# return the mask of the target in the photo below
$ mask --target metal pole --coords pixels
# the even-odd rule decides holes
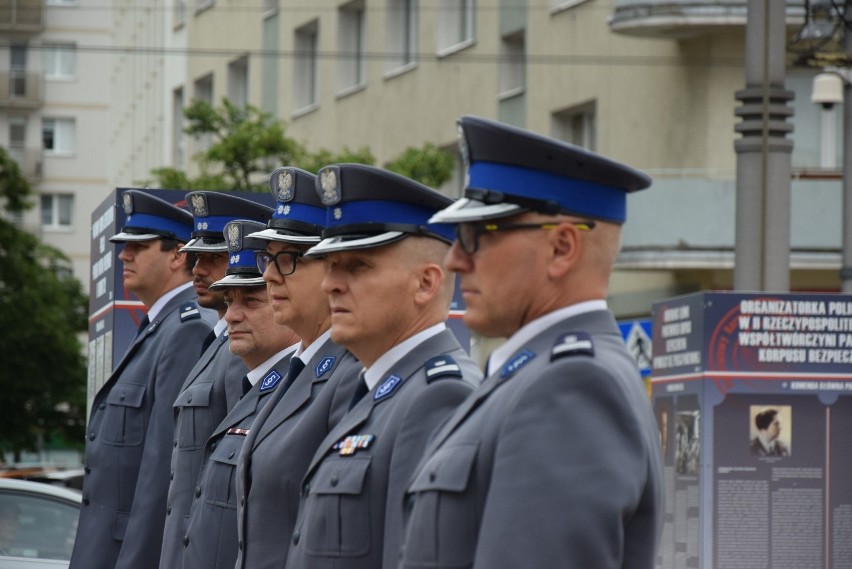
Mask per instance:
[[[784,89],[785,71],[785,10],[779,10],[774,0],[749,0],[746,39],[745,89],[736,93],[737,100],[743,104],[735,112],[742,120],[734,129],[743,136],[734,142],[737,158],[737,180],[734,287],[738,290],[771,291],[785,292],[789,290],[790,218],[790,183],[792,142],[785,137],[793,128],[786,121],[794,112],[786,105],[793,97],[793,92]]]
[[[847,294],[852,293],[852,79],[848,73],[844,78],[844,105],[842,166],[843,176],[843,202],[842,265],[840,273],[841,291]],[[852,0],[846,0],[844,16],[845,22],[843,41],[846,55],[852,58],[852,31],[849,26],[852,25]]]

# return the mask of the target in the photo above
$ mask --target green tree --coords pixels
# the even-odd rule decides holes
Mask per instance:
[[[286,135],[284,122],[250,105],[239,109],[225,98],[219,108],[203,101],[195,101],[183,110],[188,124],[184,131],[197,140],[208,137],[212,140],[208,149],[196,155],[201,174],[193,179],[183,171],[167,167],[152,170],[153,181],[140,181],[137,185],[190,190],[227,190],[266,191],[268,174],[274,168],[282,165],[293,166],[315,173],[323,166],[335,163],[351,162],[374,165],[377,161],[368,146],[353,150],[345,147],[339,152],[322,149],[310,151],[302,144]],[[421,148],[409,148],[388,164],[387,168],[437,188],[451,178],[454,162],[452,156],[430,143]]]
[[[33,235],[19,229],[0,215],[0,355],[3,396],[0,400],[0,450],[13,452],[17,461],[22,450],[35,448],[39,440],[61,440],[81,448],[85,429],[86,389],[86,364],[76,335],[86,329],[86,301],[79,282],[71,274],[69,260],[58,250],[42,243]],[[10,160],[5,150],[0,147],[0,202],[8,213],[19,213],[30,207],[31,189],[14,161]]]
[[[386,169],[400,174],[433,188],[438,188],[451,179],[455,165],[455,161],[452,155],[431,143],[426,143],[422,148],[409,147],[395,159],[385,165]]]

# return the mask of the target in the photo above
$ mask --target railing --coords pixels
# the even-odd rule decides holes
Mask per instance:
[[[42,31],[44,27],[44,0],[0,0],[0,32],[26,32],[37,33]]]
[[[9,156],[17,162],[23,176],[32,181],[37,181],[41,179],[43,174],[43,148],[31,148],[11,146],[8,150]]]
[[[37,108],[43,103],[43,79],[42,74],[16,70],[0,71],[0,107],[14,107]]]

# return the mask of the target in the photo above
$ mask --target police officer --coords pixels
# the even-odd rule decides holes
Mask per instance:
[[[641,173],[586,150],[479,117],[463,117],[459,122],[463,155],[468,159],[466,195],[430,220],[456,227],[456,239],[447,258],[447,268],[458,273],[466,305],[465,324],[485,336],[509,338],[489,357],[487,379],[436,433],[407,491],[406,535],[400,568],[582,568],[653,568],[662,518],[662,469],[657,430],[643,384],[606,303],[608,280],[618,251],[627,193],[646,188],[651,180]]]
[[[223,291],[228,308],[225,316],[230,334],[230,349],[250,370],[240,385],[240,377],[235,378],[245,394],[212,433],[205,447],[201,474],[195,485],[191,509],[182,542],[183,555],[176,567],[206,569],[233,569],[238,553],[235,480],[237,459],[257,416],[277,392],[285,392],[289,387],[288,369],[298,338],[290,328],[275,323],[270,299],[265,284],[257,267],[256,252],[265,248],[266,242],[246,236],[265,228],[264,224],[246,220],[228,222],[225,229],[230,256],[226,277],[211,285],[212,292]]]
[[[315,191],[313,174],[294,168],[280,168],[272,173],[270,183],[277,202],[276,212],[267,229],[252,235],[267,241],[267,250],[258,256],[273,304],[276,321],[293,329],[302,338],[288,377],[294,381],[289,390],[277,393],[258,419],[248,437],[238,464],[239,526],[240,553],[236,567],[279,568],[283,566],[299,500],[299,484],[316,447],[325,435],[345,413],[361,366],[350,353],[329,339],[330,311],[327,297],[319,288],[325,272],[325,261],[305,258],[304,253],[311,245],[318,242],[325,223],[325,210]]]
[[[193,218],[188,212],[146,192],[129,190],[123,193],[123,205],[128,216],[124,228],[110,240],[125,245],[120,254],[125,287],[139,298],[148,310],[138,334],[103,386],[94,397],[88,425],[82,507],[70,567],[77,569],[152,569],[158,567],[163,533],[164,514],[169,481],[169,458],[173,443],[173,403],[185,378],[201,354],[202,345],[216,318],[215,312],[198,308],[191,280],[191,267],[180,247],[189,240]]]
[[[356,164],[329,165],[319,171],[317,190],[329,212],[323,241],[308,252],[309,257],[325,256],[329,268],[321,286],[331,300],[332,340],[348,347],[365,368],[350,411],[319,445],[304,479],[300,507],[286,564],[287,569],[372,568],[394,565],[400,547],[403,493],[431,432],[469,394],[482,375],[445,324],[452,299],[453,283],[442,263],[453,234],[444,227],[427,224],[429,217],[452,201],[441,194],[401,176],[377,168]]]
[[[194,253],[196,258],[193,268],[193,282],[200,306],[218,311],[219,318],[209,336],[209,346],[186,378],[174,405],[175,434],[171,462],[171,471],[160,567],[166,569],[180,567],[187,520],[202,463],[202,457],[208,437],[242,396],[242,386],[240,380],[247,370],[241,358],[231,353],[228,348],[223,291],[211,290],[211,285],[224,277],[228,266],[228,247],[223,232],[226,223],[237,218],[255,220],[264,224],[271,218],[272,209],[264,205],[223,192],[199,192],[186,193],[186,201],[194,219],[192,238],[181,250]]]

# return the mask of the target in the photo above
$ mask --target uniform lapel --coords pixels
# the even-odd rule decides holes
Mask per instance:
[[[188,375],[181,388],[181,393],[188,388],[203,371],[209,366],[225,343],[217,337],[206,350],[197,364],[196,364]]]

